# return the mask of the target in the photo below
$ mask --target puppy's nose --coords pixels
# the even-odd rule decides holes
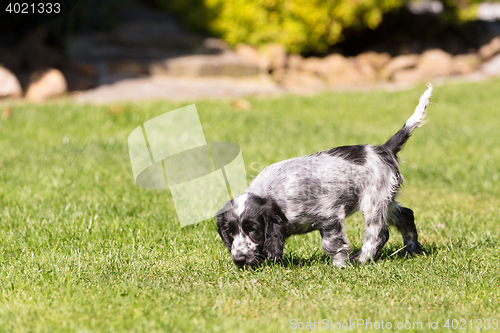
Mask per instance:
[[[241,266],[243,266],[246,262],[246,258],[243,256],[239,256],[237,257],[233,257],[233,261],[236,265]]]

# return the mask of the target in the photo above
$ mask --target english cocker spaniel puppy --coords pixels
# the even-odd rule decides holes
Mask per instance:
[[[227,203],[217,216],[218,231],[235,264],[239,266],[257,266],[267,258],[277,261],[281,260],[285,242],[290,235],[306,233],[318,229],[322,238],[322,248],[332,259],[333,266],[344,267],[346,262],[355,261],[364,264],[376,259],[389,237],[388,225],[394,225],[402,234],[406,253],[412,254],[418,252],[420,247],[412,210],[399,206],[395,199],[403,181],[403,177],[399,171],[397,155],[415,128],[422,126],[433,87],[429,84],[413,114],[402,128],[381,146],[364,145],[346,146],[334,148],[309,155],[278,162],[267,167],[255,178],[245,193],[239,195]],[[359,210],[363,215],[365,223],[365,233],[364,242],[359,253],[351,254],[344,226],[344,219]]]

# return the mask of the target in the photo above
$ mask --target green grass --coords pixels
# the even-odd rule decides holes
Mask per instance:
[[[181,229],[168,191],[146,190],[134,185],[128,153],[127,136],[134,128],[152,117],[191,103],[155,102],[123,105],[123,112],[109,112],[109,106],[80,105],[67,101],[39,105],[20,103],[12,104],[13,114],[0,125],[0,331],[67,332],[133,331],[164,332],[266,332],[289,331],[292,318],[302,322],[330,319],[334,322],[361,319],[376,322],[422,322],[425,329],[429,320],[439,320],[440,331],[450,331],[443,327],[446,319],[499,319],[500,226],[500,83],[499,79],[486,82],[436,86],[425,127],[417,129],[401,154],[401,170],[407,180],[399,198],[402,205],[413,208],[424,252],[414,258],[401,258],[392,254],[403,246],[401,237],[394,229],[378,263],[362,267],[335,269],[323,254],[317,232],[290,238],[286,244],[284,266],[269,265],[253,270],[237,270],[219,238],[214,219]],[[264,167],[274,162],[340,145],[364,143],[380,144],[394,134],[412,113],[424,86],[414,90],[393,92],[324,93],[313,97],[285,96],[270,98],[249,98],[254,108],[248,112],[233,110],[226,101],[201,101],[196,103],[207,141],[226,141],[240,144],[250,180]],[[354,247],[361,246],[363,225],[360,214],[347,220],[348,236]],[[8,105],[2,102],[0,112]]]

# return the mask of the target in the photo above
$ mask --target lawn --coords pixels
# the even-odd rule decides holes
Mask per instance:
[[[169,101],[111,105],[80,105],[66,100],[41,105],[0,102],[0,112],[10,105],[13,113],[0,124],[0,331],[43,332],[261,332],[296,331],[300,323],[323,321],[321,326],[352,321],[361,326],[344,326],[343,331],[365,331],[368,320],[374,329],[390,322],[393,329],[406,323],[407,327],[396,331],[424,331],[432,321],[443,332],[453,331],[453,327],[479,327],[500,330],[500,281],[500,80],[436,86],[425,126],[416,130],[400,156],[405,183],[398,201],[414,210],[423,254],[405,259],[393,253],[402,247],[402,238],[394,229],[379,261],[363,267],[334,268],[322,252],[318,232],[290,238],[285,247],[284,264],[243,270],[234,266],[217,233],[214,219],[180,229],[170,192],[141,189],[134,184],[127,146],[128,134],[147,119],[189,104]],[[196,104],[207,140],[234,142],[241,147],[249,180],[270,163],[342,145],[363,143],[382,144],[411,116],[425,85],[411,90],[329,93],[312,96],[290,96],[251,98],[252,111],[234,110],[227,101],[200,101]],[[354,249],[361,247],[363,222],[358,213],[347,221],[348,236]]]

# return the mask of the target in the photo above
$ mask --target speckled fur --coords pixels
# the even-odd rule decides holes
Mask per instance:
[[[379,146],[361,145],[339,147],[310,155],[291,159],[273,164],[264,169],[254,180],[247,191],[228,203],[218,216],[218,225],[219,233],[231,253],[231,257],[236,264],[254,266],[260,264],[266,257],[280,261],[286,238],[293,234],[299,234],[317,230],[321,233],[323,250],[331,256],[333,265],[343,268],[348,261],[357,261],[362,264],[375,260],[389,237],[388,224],[396,227],[402,233],[406,253],[416,253],[419,249],[418,237],[412,210],[399,206],[395,199],[404,179],[399,171],[397,154],[408,139],[413,129],[422,124],[433,86],[429,85],[429,89],[422,96],[414,114],[400,130],[383,145]],[[365,238],[360,252],[355,254],[351,253],[344,229],[344,219],[359,210],[363,215],[365,222]]]

